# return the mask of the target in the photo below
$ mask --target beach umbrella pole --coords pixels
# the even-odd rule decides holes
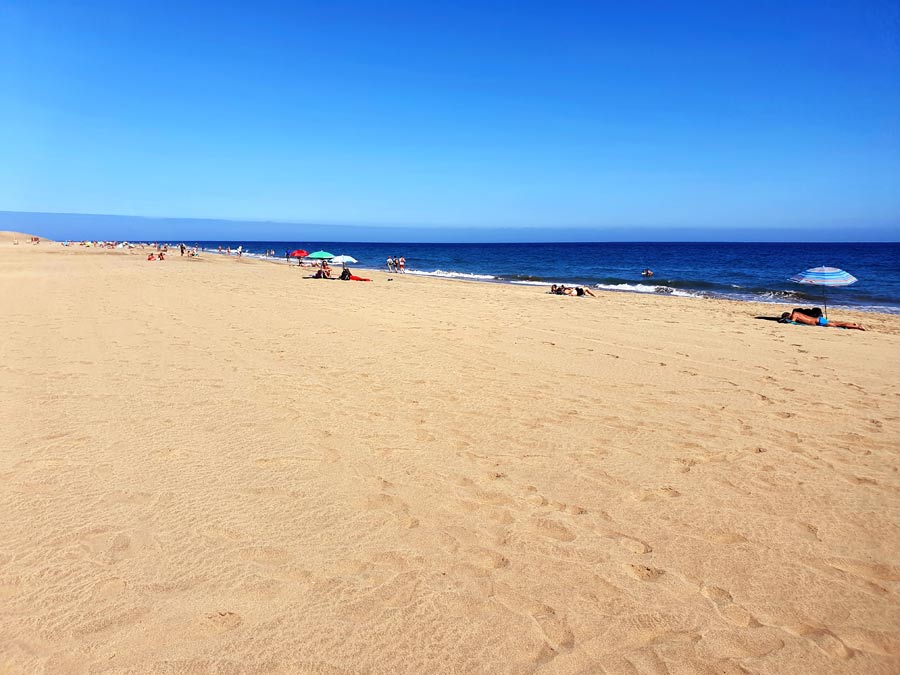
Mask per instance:
[[[837,268],[821,266],[815,268],[809,269],[790,277],[789,280],[795,283],[821,285],[823,290],[823,301],[824,309],[823,316],[827,320],[827,286],[838,287],[848,286],[858,281],[857,278],[845,271]]]

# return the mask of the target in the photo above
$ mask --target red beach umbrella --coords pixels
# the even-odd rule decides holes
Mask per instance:
[[[308,256],[309,254],[308,252],[302,249],[297,249],[290,253],[288,257],[300,258]]]

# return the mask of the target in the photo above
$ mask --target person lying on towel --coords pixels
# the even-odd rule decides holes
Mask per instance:
[[[848,322],[834,321],[827,319],[823,316],[813,317],[805,313],[794,310],[791,312],[784,312],[778,322],[789,323],[791,322],[801,324],[826,327],[831,327],[862,330],[867,330],[860,324]]]
[[[340,276],[340,280],[366,281],[371,281],[371,279],[359,277],[355,275],[354,276],[348,267],[344,267]]]

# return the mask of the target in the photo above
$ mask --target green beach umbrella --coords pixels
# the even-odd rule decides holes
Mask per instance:
[[[331,259],[335,257],[334,255],[325,251],[320,250],[312,253],[307,256],[308,258],[313,259]]]

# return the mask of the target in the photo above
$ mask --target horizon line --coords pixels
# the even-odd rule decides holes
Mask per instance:
[[[870,226],[875,237],[856,240],[842,238],[836,226],[784,225],[759,226],[741,225],[730,227],[697,224],[679,225],[628,224],[606,225],[471,225],[394,223],[390,224],[356,224],[264,219],[245,219],[181,216],[160,216],[43,211],[13,211],[0,209],[0,224],[15,228],[23,226],[28,229],[66,229],[81,230],[82,236],[62,236],[58,231],[47,237],[51,239],[77,241],[111,239],[95,234],[84,236],[85,224],[76,222],[62,223],[9,222],[18,215],[30,221],[43,216],[54,219],[78,219],[94,218],[106,220],[142,221],[118,224],[123,229],[161,221],[170,223],[249,224],[356,230],[350,239],[341,239],[351,233],[324,234],[317,232],[307,239],[285,238],[284,233],[262,238],[257,234],[237,238],[231,233],[212,238],[209,233],[185,238],[199,241],[246,242],[286,242],[309,241],[373,244],[503,244],[648,243],[819,244],[900,244],[900,238],[885,238],[885,220]],[[180,233],[161,237],[141,233],[140,237],[131,237],[127,241],[167,240],[186,236]],[[652,238],[629,240],[620,238],[630,230],[645,230],[639,234]],[[472,235],[476,240],[441,241],[443,235]],[[820,239],[798,238],[808,230],[815,230],[826,237]],[[411,234],[439,241],[419,241],[401,239]],[[781,231],[795,240],[763,239],[775,236]],[[523,236],[541,236],[543,241],[523,240]],[[682,231],[682,238],[671,238],[671,230]],[[381,241],[358,238],[381,235]],[[476,233],[482,233],[489,241],[478,241]],[[97,229],[119,229],[115,226],[98,225]],[[429,234],[402,231],[425,229]],[[502,240],[503,235],[520,237],[512,240]],[[557,240],[549,240],[556,233],[565,238]],[[384,239],[384,235],[401,238],[390,241]],[[719,237],[732,235],[734,239],[715,238],[718,233]],[[117,232],[116,240],[125,241]],[[597,238],[585,238],[579,234]]]

